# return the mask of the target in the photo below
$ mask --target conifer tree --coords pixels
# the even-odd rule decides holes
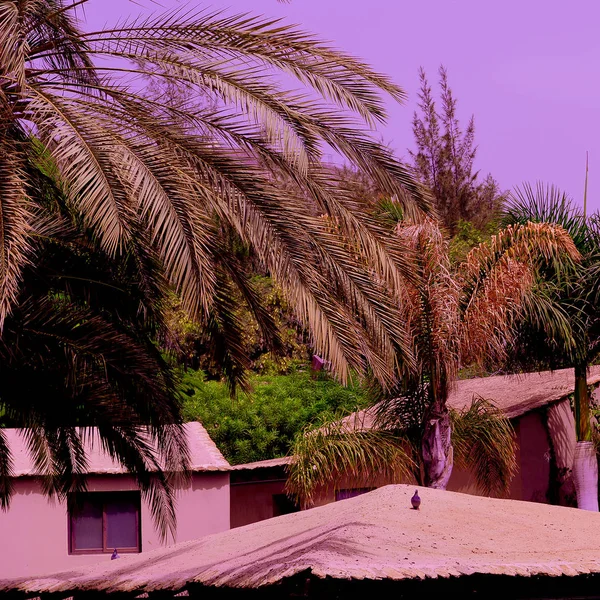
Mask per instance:
[[[455,234],[459,221],[469,221],[479,228],[485,226],[497,213],[504,199],[494,178],[488,174],[482,181],[478,180],[479,172],[472,170],[476,154],[474,117],[470,119],[463,133],[457,115],[457,102],[448,83],[447,71],[442,65],[439,70],[440,80],[440,109],[436,104],[424,69],[420,69],[419,113],[415,112],[413,120],[413,129],[416,145],[416,152],[410,152],[418,179],[430,188],[435,200],[435,205],[441,220],[451,234]]]

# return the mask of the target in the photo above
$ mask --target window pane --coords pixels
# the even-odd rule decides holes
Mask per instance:
[[[105,508],[106,512],[107,526],[107,548],[138,548],[137,512],[138,512],[137,504],[133,498],[116,501],[108,501]]]
[[[103,548],[102,529],[102,507],[101,503],[87,500],[83,502],[82,508],[75,513],[72,520],[74,547],[75,550],[91,549],[100,550]]]

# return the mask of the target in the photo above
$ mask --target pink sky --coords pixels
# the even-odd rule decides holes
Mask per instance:
[[[595,0],[436,0],[293,0],[286,4],[271,0],[214,0],[207,2],[165,0],[91,0],[86,8],[88,22],[96,28],[121,17],[180,5],[229,9],[234,13],[247,12],[285,19],[319,35],[336,46],[360,57],[390,76],[409,93],[409,102],[403,106],[390,104],[389,125],[380,129],[383,138],[402,158],[412,143],[411,118],[415,107],[419,65],[425,68],[432,83],[437,80],[437,68],[442,63],[448,68],[450,83],[459,102],[459,112],[464,120],[475,114],[479,150],[476,166],[484,174],[490,171],[506,190],[525,181],[539,180],[557,185],[580,202],[583,194],[586,149],[590,154],[588,205],[592,210],[600,209],[600,34],[600,2]]]

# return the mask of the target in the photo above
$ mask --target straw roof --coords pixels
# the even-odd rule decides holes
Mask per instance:
[[[456,381],[456,386],[451,392],[448,399],[448,406],[459,411],[469,407],[474,398],[481,397],[491,401],[510,419],[518,417],[528,412],[562,400],[574,392],[574,369],[562,369],[554,371],[547,371],[513,375],[502,375]],[[372,428],[375,421],[377,406],[352,413],[341,421],[352,428]],[[588,385],[598,385],[600,381],[600,365],[591,367],[588,374]]]
[[[190,463],[192,471],[228,471],[230,466],[201,424],[197,422],[188,422],[184,426],[190,453]],[[86,436],[84,446],[88,460],[88,474],[126,474],[127,470],[103,451],[96,429],[91,427],[91,435]],[[30,455],[23,429],[3,429],[13,460],[13,473],[14,477],[33,476],[38,474]]]
[[[105,560],[101,564],[73,569],[69,572],[33,579],[0,582],[0,592],[55,593],[63,597],[73,593],[105,591],[135,594],[155,591],[192,592],[201,583],[201,589],[261,588],[284,583],[299,575],[315,580],[342,581],[386,581],[400,582],[481,575],[520,576],[572,576],[600,572],[600,538],[590,534],[600,528],[600,514],[576,509],[510,500],[493,499],[431,489],[419,489],[422,501],[419,512],[409,508],[414,486],[390,485],[352,499],[263,521],[200,539],[138,555],[127,555],[116,561]]]
[[[243,470],[250,470],[263,469],[286,466],[292,462],[292,457],[287,456],[278,458],[277,458],[234,465],[231,468],[232,471]]]
[[[497,376],[464,380],[458,381],[455,390],[450,394],[449,405],[458,410],[469,407],[474,396],[480,396],[490,400],[510,418],[517,417],[532,410],[563,399],[574,392],[575,384],[574,369],[563,369],[559,370],[529,373],[525,374]],[[592,366],[589,371],[588,378],[588,385],[597,385],[600,381],[600,366]]]

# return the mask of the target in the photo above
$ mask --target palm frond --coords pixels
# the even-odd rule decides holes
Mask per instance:
[[[5,434],[0,428],[0,509],[7,510],[9,506],[9,499],[11,498],[13,491],[13,461],[9,446],[8,446]]]
[[[27,188],[25,169],[26,165],[22,145],[18,140],[11,139],[7,130],[10,126],[4,114],[1,95],[0,96],[0,290],[0,332],[16,300],[22,275],[22,270],[31,258],[31,245],[29,237],[32,208]]]
[[[534,188],[531,184],[526,183],[512,191],[504,207],[502,220],[505,226],[517,224],[524,225],[529,222],[556,224],[562,227],[569,233],[578,249],[583,252],[585,247],[587,235],[586,230],[586,221],[581,210],[569,196],[553,185],[548,185],[538,182]]]
[[[465,356],[473,362],[488,358],[501,360],[515,333],[515,325],[518,319],[524,316],[527,308],[546,309],[546,316],[554,315],[558,321],[547,325],[556,333],[560,328],[565,329],[564,314],[559,311],[550,312],[541,295],[539,305],[535,304],[535,293],[544,288],[534,284],[543,271],[553,272],[559,280],[568,277],[581,257],[568,233],[561,226],[529,222],[524,225],[509,226],[493,237],[489,244],[483,244],[471,251],[460,270],[462,291],[461,304],[464,325],[462,338]]]
[[[414,463],[410,455],[409,442],[395,434],[374,429],[353,428],[337,418],[332,418],[310,427],[297,436],[292,450],[293,462],[289,465],[286,486],[287,493],[294,497],[305,507],[311,506],[325,486],[337,486],[341,484],[353,486],[367,486],[376,485],[382,481],[389,483],[411,480]]]
[[[452,428],[452,438],[455,465],[473,472],[478,487],[484,494],[503,497],[508,495],[511,482],[517,470],[515,434],[511,424],[504,414],[489,401],[481,397],[473,398],[471,406],[461,411],[451,410]]]

